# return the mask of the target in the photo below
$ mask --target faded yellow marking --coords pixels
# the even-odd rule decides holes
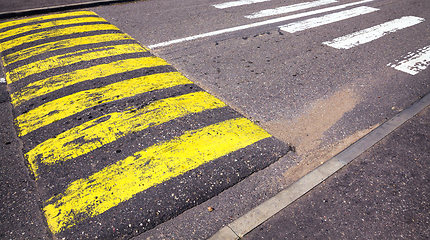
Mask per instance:
[[[33,41],[55,37],[68,35],[76,33],[80,33],[93,31],[108,30],[120,30],[113,25],[109,24],[95,24],[93,25],[86,25],[70,27],[59,29],[55,29],[43,32],[36,33],[27,35],[1,43],[0,46],[0,51],[4,51],[11,48],[18,46],[24,43],[32,42]]]
[[[54,76],[38,81],[31,83],[25,87],[11,95],[12,100],[12,104],[16,107],[24,102],[68,86],[78,83],[112,75],[129,71],[145,68],[165,65],[169,64],[164,60],[157,57],[146,57],[142,58],[137,58],[121,60],[111,63],[98,65],[84,69],[80,69],[72,72]]]
[[[186,84],[193,83],[178,72],[170,72],[168,73],[162,73],[139,77],[115,83],[99,88],[79,92],[51,101],[31,110],[24,114],[20,115],[15,119],[15,123],[19,128],[19,137],[23,136],[37,129],[59,120],[63,119],[77,113],[103,103],[110,102],[146,92]]]
[[[92,17],[87,17],[75,18],[63,20],[59,20],[48,22],[40,23],[36,23],[32,25],[29,25],[16,28],[3,32],[0,33],[0,40],[5,38],[14,36],[23,33],[28,32],[33,30],[37,30],[52,27],[66,25],[81,23],[96,22],[105,22],[107,21],[102,18],[97,16],[90,16]]]
[[[40,21],[58,18],[70,17],[84,15],[97,15],[96,13],[88,11],[77,11],[75,12],[64,13],[58,14],[53,14],[39,17],[29,18],[11,21],[0,23],[0,30],[3,28],[10,27],[22,24],[31,23],[35,22]]]
[[[223,102],[205,92],[198,92],[170,98],[157,101],[141,109],[133,109],[123,112],[114,112],[90,121],[69,130],[40,144],[26,154],[26,158],[30,164],[30,168],[37,179],[38,173],[37,159],[41,159],[41,163],[47,165],[52,165],[75,158],[88,153],[102,146],[115,141],[129,134],[141,131],[149,127],[158,125],[189,114],[226,106]]]
[[[82,45],[98,43],[113,41],[128,40],[133,39],[126,34],[120,33],[113,33],[111,34],[105,34],[68,39],[52,42],[45,43],[35,46],[30,47],[19,51],[14,52],[3,57],[4,66],[6,66],[17,61],[23,60],[43,53]]]
[[[143,52],[147,52],[147,50],[138,44],[126,44],[122,45],[105,46],[97,48],[82,50],[78,51],[55,56],[18,67],[6,73],[6,77],[9,78],[11,83],[15,82],[30,75],[40,73],[44,71],[59,67],[65,66],[84,61],[88,61],[100,58],[117,55],[130,53]]]
[[[270,137],[268,133],[245,118],[239,118],[226,121],[197,130],[187,132],[183,135],[166,142],[154,145],[105,168],[85,179],[81,179],[71,183],[64,192],[50,199],[44,209],[45,215],[49,226],[54,235],[84,220],[98,215],[130,199],[136,194],[195,168],[203,164],[250,145],[260,140]]]

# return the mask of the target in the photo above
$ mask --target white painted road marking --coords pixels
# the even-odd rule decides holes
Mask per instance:
[[[331,41],[323,42],[323,44],[339,49],[349,49],[356,46],[375,40],[387,34],[392,33],[405,28],[412,26],[425,21],[425,19],[417,17],[411,16],[407,16],[399,19],[393,20],[379,25],[356,32],[342,37],[337,38]]]
[[[306,2],[292,5],[280,7],[273,9],[268,9],[253,13],[253,14],[245,16],[247,18],[252,19],[270,16],[288,13],[292,12],[320,6],[329,4],[337,2],[337,0],[317,0],[319,1],[310,2]]]
[[[243,30],[255,27],[277,23],[299,18],[305,17],[313,15],[341,9],[356,5],[374,1],[375,0],[362,0],[364,1],[355,2],[337,6],[316,10],[314,11],[297,14],[259,22],[240,26],[224,29],[202,34],[192,36],[179,39],[173,40],[151,45],[148,46],[148,48],[152,49],[166,46],[178,43],[195,40],[197,39],[214,36],[227,33]]]
[[[215,7],[215,8],[222,9],[239,6],[246,5],[250,4],[264,2],[269,1],[271,0],[240,0],[238,1],[233,1],[219,4],[211,5]]]
[[[0,83],[6,83],[6,79],[4,78],[0,78]]]
[[[280,29],[287,32],[292,33],[312,28],[332,23],[348,19],[354,17],[373,12],[380,10],[375,8],[363,6],[362,7],[352,8],[354,9],[347,10],[340,12],[329,14],[321,17],[313,18],[285,25],[280,27]]]
[[[405,58],[405,59],[397,63],[393,64],[388,64],[388,66],[390,66],[396,69],[412,75],[415,75],[421,71],[425,70],[430,64],[430,46],[428,46],[418,50],[414,53],[409,53]]]

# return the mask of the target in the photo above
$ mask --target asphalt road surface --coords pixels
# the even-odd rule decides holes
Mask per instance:
[[[207,228],[185,227],[197,213],[192,208],[219,195],[223,204],[235,209],[231,221],[250,207],[227,200],[226,190],[256,172],[271,177],[270,189],[260,189],[254,186],[243,201],[258,204],[332,157],[343,149],[429,92],[429,69],[430,29],[428,24],[430,4],[426,1],[367,0],[363,1],[323,0],[309,2],[299,1],[188,1],[168,0],[164,1],[146,1],[85,9],[95,12],[74,12],[59,16],[50,15],[2,23],[1,51],[17,134],[22,141],[22,154],[38,189],[37,194],[50,230],[58,238],[126,238],[142,234],[171,238],[206,238],[216,232],[222,221],[208,221]],[[178,165],[176,160],[166,167],[159,161],[161,149],[171,149],[175,145],[169,156],[175,159],[195,159],[187,150],[191,145],[197,155],[203,151],[208,155],[191,166]],[[152,76],[162,74],[165,84],[158,82],[145,89],[139,81],[151,82]],[[166,221],[182,213],[189,222]],[[123,119],[136,119],[143,116],[147,125],[135,121],[123,123]],[[141,173],[134,181],[124,180],[137,171]],[[232,130],[237,138],[219,137]],[[179,233],[167,232],[173,226],[180,229]],[[151,179],[148,187],[141,178]],[[154,111],[163,118],[150,117]],[[222,144],[233,147],[225,150]],[[295,152],[285,155],[290,148]],[[175,110],[170,106],[182,106]],[[225,219],[227,214],[218,216]]]
[[[273,177],[278,187],[285,187],[333,156],[428,93],[430,89],[429,81],[428,56],[430,42],[429,13],[429,3],[425,1],[397,1],[387,0],[365,1],[288,1],[239,1],[250,3],[238,6],[234,4],[218,5],[229,1],[173,1],[160,2],[150,1],[114,7],[100,7],[93,10],[132,36],[144,45],[149,47],[154,54],[164,58],[198,85],[221,99],[278,138],[294,147],[295,153],[291,155],[295,163]]]
[[[426,109],[397,129],[386,138],[360,156],[352,163],[322,183],[311,192],[289,206],[247,235],[243,239],[337,239],[341,238],[350,239],[426,239],[430,238],[429,219],[429,170],[430,158],[429,143],[430,107]]]
[[[165,59],[197,84],[212,93],[280,139],[294,146],[301,159],[299,168],[293,171],[303,173],[318,165],[429,92],[428,49],[430,43],[429,12],[430,3],[423,1],[397,1],[387,0],[365,1],[314,1],[310,4],[303,1],[247,1],[255,3],[237,6],[233,4],[218,6],[224,1],[149,1],[111,7],[100,7],[93,10],[151,49],[153,53]]]

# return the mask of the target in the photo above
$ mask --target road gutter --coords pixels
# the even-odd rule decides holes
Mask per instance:
[[[263,203],[220,230],[208,240],[224,239],[222,240],[235,240],[243,237],[264,222],[324,181],[374,145],[380,141],[396,129],[430,105],[430,92],[420,100],[416,102],[409,108],[399,113],[395,116],[375,129],[353,144],[291,185],[272,198]]]

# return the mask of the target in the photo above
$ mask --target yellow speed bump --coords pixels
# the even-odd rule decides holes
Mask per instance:
[[[71,232],[81,232],[79,223],[93,227],[91,218],[99,216],[103,218],[112,214],[109,210],[115,207],[121,208],[131,203],[143,212],[142,208],[152,207],[151,203],[143,203],[139,197],[150,198],[145,191],[163,184],[172,184],[168,181],[205,164],[224,164],[251,156],[269,156],[263,161],[254,164],[237,161],[237,169],[224,172],[229,176],[239,174],[243,177],[275,161],[280,153],[284,151],[271,135],[230,108],[217,98],[202,90],[161,58],[155,56],[133,39],[92,12],[78,11],[0,23],[0,49],[8,86],[11,90],[11,102],[16,112],[14,122],[23,141],[28,166],[38,182],[46,220],[55,238],[70,236]],[[110,148],[124,145],[126,151],[117,150],[114,157]],[[145,144],[126,144],[137,138]],[[205,181],[213,176],[209,173],[199,180]],[[219,188],[229,187],[226,183],[220,182]],[[188,206],[186,202],[177,202],[181,207]],[[137,233],[144,228],[132,229]],[[241,170],[246,165],[247,170]]]
[[[82,111],[101,104],[118,100],[155,90],[172,87],[179,85],[189,84],[193,83],[178,72],[168,72],[164,73],[154,74],[126,80],[108,85],[103,87],[75,93],[52,101],[44,104],[23,114],[15,118],[15,123],[19,128],[18,136],[23,136],[42,127],[46,126],[54,122],[65,118]]]
[[[59,55],[38,61],[25,65],[19,67],[7,72],[6,77],[10,79],[10,83],[15,82],[30,75],[40,73],[44,71],[59,67],[62,67],[76,63],[84,61],[88,61],[100,58],[113,56],[122,54],[142,52],[146,52],[148,50],[137,44],[125,44],[123,45],[119,45],[107,46],[83,50],[78,51]]]
[[[21,28],[16,28],[0,33],[0,40],[8,37],[20,34],[34,30],[37,30],[52,27],[75,24],[79,23],[96,22],[105,22],[105,20],[104,19],[97,16],[94,16],[90,17],[86,17],[63,20],[60,20],[48,22],[40,23],[32,25],[20,27]]]
[[[28,35],[25,35],[21,37],[12,39],[8,41],[4,42],[0,44],[0,51],[4,51],[23,44],[25,43],[32,42],[38,40],[42,40],[51,37],[56,37],[74,34],[79,33],[83,33],[91,31],[112,30],[120,30],[113,25],[109,24],[105,23],[106,24],[97,24],[87,25],[68,27],[60,29],[55,29],[43,32],[40,32]]]
[[[93,15],[97,16],[97,14],[93,12],[89,11],[78,11],[74,12],[70,12],[66,13],[54,14],[38,17],[23,19],[10,21],[2,23],[0,23],[0,30],[4,28],[16,26],[23,24],[30,24],[36,22],[53,19],[68,17],[73,17],[85,15]]]
[[[44,43],[26,48],[25,49],[13,52],[3,57],[4,67],[15,62],[19,61],[45,53],[54,51],[62,49],[70,48],[78,46],[83,46],[89,44],[101,43],[106,42],[125,40],[133,39],[126,34],[122,33],[113,33],[109,34],[103,34],[91,36],[79,37],[73,38],[57,41],[52,42]]]
[[[63,193],[47,201],[49,204],[44,209],[48,224],[55,234],[88,218],[96,216],[121,203],[131,198],[138,193],[195,168],[205,163],[247,146],[260,140],[270,137],[270,135],[247,119],[239,118],[226,121],[197,130],[188,132],[181,136],[166,142],[154,145],[103,169],[87,178],[72,182]]]
[[[40,144],[27,153],[26,157],[30,164],[31,169],[36,177],[38,176],[37,171],[38,167],[36,162],[37,158],[42,159],[41,163],[47,165],[52,165],[62,161],[66,161],[90,152],[102,146],[115,141],[131,133],[138,132],[149,127],[156,126],[176,118],[214,108],[224,107],[225,104],[209,94],[205,92],[198,92],[165,99],[157,101],[141,109],[132,109],[125,112],[117,112],[108,114],[71,129],[63,133]],[[76,141],[81,138],[81,142]]]
[[[121,60],[111,63],[98,65],[84,69],[80,69],[72,72],[54,76],[31,83],[19,91],[12,94],[12,105],[17,106],[27,101],[65,87],[78,83],[112,75],[114,74],[123,73],[139,69],[158,66],[169,65],[166,61],[157,57],[144,57],[142,58],[137,58]]]

